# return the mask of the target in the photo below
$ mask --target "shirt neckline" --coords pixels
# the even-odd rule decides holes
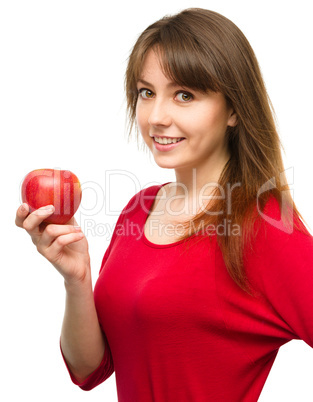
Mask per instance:
[[[144,243],[150,247],[157,248],[162,249],[160,248],[165,248],[174,247],[186,242],[191,236],[185,240],[181,240],[171,243],[164,244],[160,244],[154,243],[147,239],[145,235],[145,225],[149,215],[150,215],[153,204],[159,189],[172,182],[167,182],[158,186],[157,186],[155,194],[152,194],[156,196],[150,200],[152,201],[147,206],[148,211],[144,214],[142,230],[142,234],[141,238]]]

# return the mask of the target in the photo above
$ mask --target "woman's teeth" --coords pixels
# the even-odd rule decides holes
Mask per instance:
[[[169,144],[178,142],[184,139],[185,138],[170,138],[154,137],[154,140],[159,143],[162,144]]]

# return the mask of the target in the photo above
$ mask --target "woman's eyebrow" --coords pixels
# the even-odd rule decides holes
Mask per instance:
[[[149,87],[154,87],[153,84],[150,83],[141,78],[140,77],[137,81],[137,83],[140,83]],[[173,81],[172,81],[170,82],[166,85],[166,86],[170,88],[176,87],[180,87],[180,85],[179,85]]]
[[[137,82],[139,83],[143,83],[141,84],[148,86],[154,86],[152,84],[140,78],[139,78]]]

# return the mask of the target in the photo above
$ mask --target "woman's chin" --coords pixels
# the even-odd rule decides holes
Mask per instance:
[[[157,165],[161,168],[166,169],[176,169],[180,167],[181,165],[178,163],[173,162],[175,161],[168,161],[162,160],[159,158],[154,157],[154,160]]]

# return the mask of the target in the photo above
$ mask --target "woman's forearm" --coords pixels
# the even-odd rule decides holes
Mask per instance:
[[[98,367],[102,360],[105,348],[103,336],[99,323],[94,302],[91,278],[89,277],[82,282],[74,284],[65,283],[66,293],[66,303],[64,317],[61,334],[61,346],[63,354],[71,372],[78,381],[82,381]]]

